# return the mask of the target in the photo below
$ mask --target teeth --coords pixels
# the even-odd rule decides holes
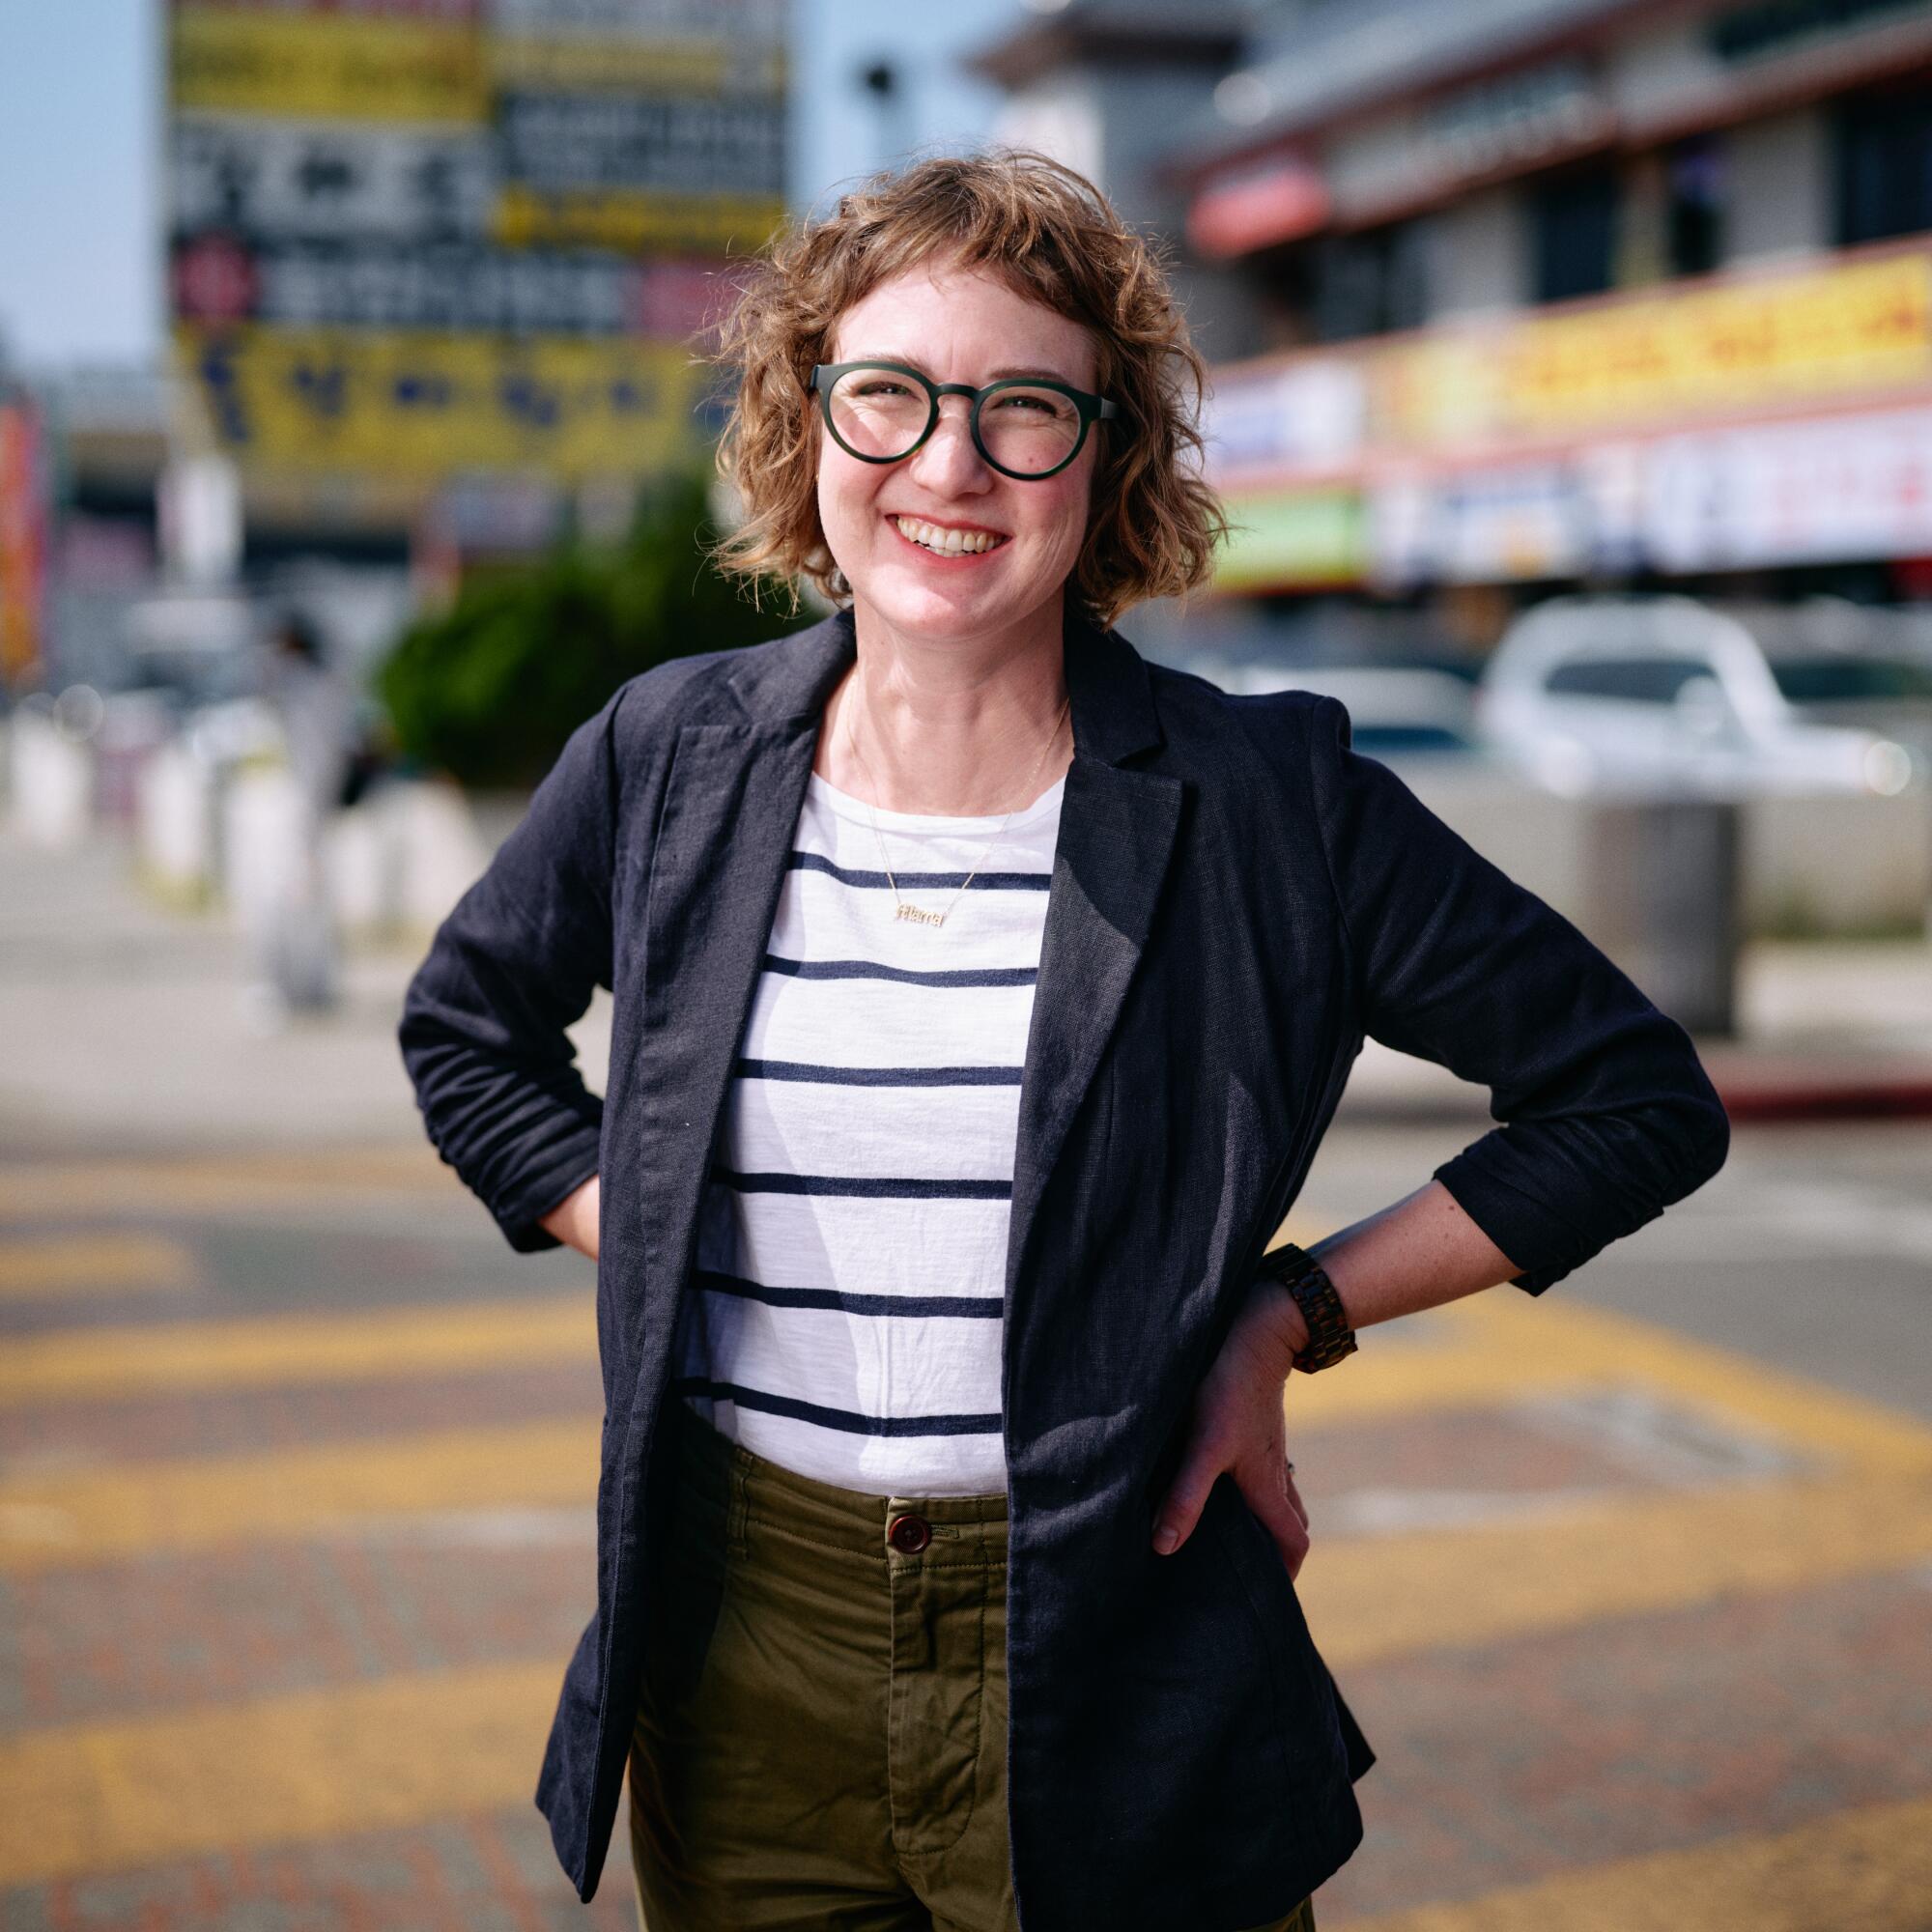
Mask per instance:
[[[1003,542],[1004,538],[989,532],[973,532],[945,528],[917,519],[898,517],[894,520],[900,532],[910,540],[942,554],[956,554],[984,552]]]

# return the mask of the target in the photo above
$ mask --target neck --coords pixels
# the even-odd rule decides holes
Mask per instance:
[[[1065,719],[1064,623],[1061,600],[1056,597],[1020,623],[982,639],[936,640],[897,631],[862,603],[854,605],[857,661],[827,702],[813,768],[830,783],[884,809],[947,815],[996,815],[1027,806],[1063,775],[1071,756],[1070,721]]]

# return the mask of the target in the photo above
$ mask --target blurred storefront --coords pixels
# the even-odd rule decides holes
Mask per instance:
[[[1199,79],[1191,114],[1171,118],[1157,176],[1184,198],[1187,271],[1211,292],[1200,335],[1215,363],[1210,459],[1237,526],[1219,586],[1243,598],[1352,590],[1361,599],[1421,601],[1488,635],[1524,596],[1568,583],[1746,582],[1759,595],[1848,586],[1867,600],[1922,592],[1932,551],[1932,5],[1925,0],[1551,0],[1532,8],[1514,0],[1306,0],[1249,9],[1243,55]],[[1104,58],[1091,30],[1086,50],[1021,77],[1019,105],[1066,97]],[[1136,10],[1073,0],[1055,19],[1125,21]]]

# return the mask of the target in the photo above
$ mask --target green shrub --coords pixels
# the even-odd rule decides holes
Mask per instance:
[[[810,621],[782,588],[765,592],[758,605],[715,570],[704,554],[708,508],[701,479],[684,475],[646,493],[629,536],[620,546],[600,552],[569,539],[535,564],[470,577],[447,611],[423,619],[403,633],[377,682],[401,753],[474,786],[529,786],[546,773],[573,729],[595,712],[624,680],[671,658],[761,640]]]

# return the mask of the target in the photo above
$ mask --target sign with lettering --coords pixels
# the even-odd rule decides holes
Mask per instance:
[[[399,476],[438,482],[492,472],[561,480],[639,474],[696,454],[715,422],[692,339],[731,298],[730,258],[758,246],[783,217],[785,0],[171,0],[168,17],[168,262],[176,348],[211,445],[238,458],[257,494],[304,477],[389,502]]]

